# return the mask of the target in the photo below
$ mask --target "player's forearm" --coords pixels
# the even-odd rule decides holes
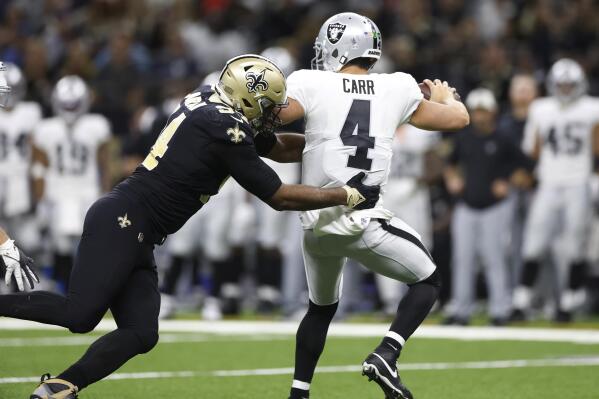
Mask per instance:
[[[270,206],[277,210],[310,210],[323,208],[340,205],[346,205],[348,200],[348,195],[346,190],[342,188],[332,188],[326,189],[303,185],[293,185],[283,184],[268,202]]]
[[[0,245],[4,244],[5,242],[9,240],[9,237],[7,233],[0,227]]]
[[[303,134],[291,133],[279,133],[281,134],[276,134],[277,142],[267,156],[270,159],[280,163],[301,162],[303,150],[305,145],[305,137]]]

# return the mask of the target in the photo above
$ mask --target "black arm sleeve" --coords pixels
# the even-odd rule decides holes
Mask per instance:
[[[280,187],[282,183],[276,172],[265,163],[258,155],[254,146],[245,144],[237,145],[233,145],[225,143],[219,143],[217,149],[228,169],[229,174],[245,189],[265,201],[271,198]]]
[[[257,134],[254,138],[254,142],[258,155],[265,156],[269,154],[277,142],[277,138],[275,134],[264,134],[260,133],[262,134]]]

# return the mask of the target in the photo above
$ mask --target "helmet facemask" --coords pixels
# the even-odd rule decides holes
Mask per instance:
[[[276,129],[282,125],[282,121],[278,116],[283,108],[287,107],[289,103],[277,104],[274,103],[269,99],[265,97],[258,100],[261,111],[261,115],[253,120],[251,121],[252,127],[256,130],[257,134],[273,134]]]
[[[8,101],[10,95],[11,89],[7,82],[7,80],[5,74],[6,68],[2,62],[0,62],[0,107],[5,107]]]

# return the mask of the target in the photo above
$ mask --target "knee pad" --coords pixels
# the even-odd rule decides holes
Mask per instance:
[[[139,349],[139,353],[146,353],[155,347],[158,341],[159,337],[158,331],[153,329],[141,329],[137,330],[132,330],[138,340],[140,344]]]

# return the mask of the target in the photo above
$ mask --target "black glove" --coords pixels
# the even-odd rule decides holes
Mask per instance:
[[[357,209],[357,210],[373,208],[379,200],[380,192],[380,186],[372,186],[366,185],[362,182],[366,176],[365,172],[360,172],[350,179],[343,188],[347,191],[347,206],[353,209]]]

